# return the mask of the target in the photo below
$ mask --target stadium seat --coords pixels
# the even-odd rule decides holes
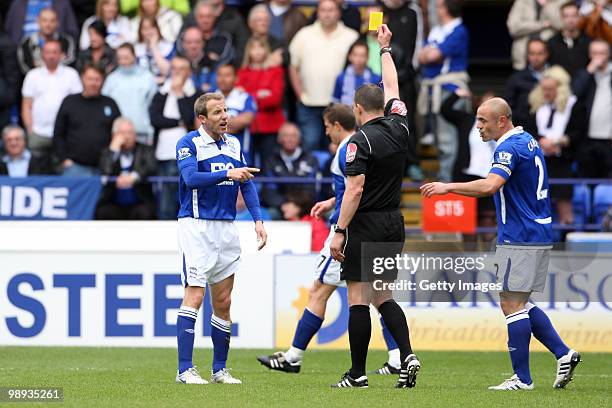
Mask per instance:
[[[330,152],[325,150],[314,150],[316,151],[312,151],[312,155],[318,160],[320,170],[323,170],[323,168],[327,163],[331,156]]]
[[[581,225],[586,224],[589,222],[591,215],[591,206],[592,201],[591,192],[588,186],[583,184],[579,184],[574,186],[573,191],[573,199],[572,199],[575,222],[575,224]]]
[[[602,222],[603,217],[610,206],[612,206],[612,185],[608,184],[602,184],[595,187],[594,192],[593,206],[594,216],[594,221],[598,224]]]

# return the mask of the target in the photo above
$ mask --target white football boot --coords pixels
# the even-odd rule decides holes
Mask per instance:
[[[212,374],[211,381],[212,383],[233,384],[242,384],[242,381],[233,377],[229,372],[228,370],[224,368],[216,372],[217,373]]]
[[[564,388],[573,378],[572,376],[575,368],[581,361],[581,357],[579,353],[574,350],[570,349],[568,353],[557,360],[557,367],[556,378],[552,388]]]
[[[522,382],[515,373],[512,377],[506,380],[499,385],[487,387],[488,389],[493,390],[512,391],[519,390],[534,390],[534,383],[528,385]]]
[[[177,370],[176,383],[191,384],[208,384],[208,382],[201,377],[195,366],[194,366],[179,374]]]

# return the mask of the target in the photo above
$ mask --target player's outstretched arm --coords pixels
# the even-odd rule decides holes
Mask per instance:
[[[390,100],[394,98],[399,99],[399,88],[397,71],[391,55],[388,51],[381,55],[382,75],[384,90],[384,95],[385,105]],[[382,49],[390,46],[392,34],[385,23],[378,28],[378,35],[377,40],[381,48]]]
[[[312,207],[310,214],[310,216],[317,218],[321,218],[321,217],[325,212],[329,211],[334,207],[336,202],[336,197],[329,198],[331,199],[318,202]]]
[[[497,174],[489,173],[487,178],[464,183],[444,183],[438,182],[426,183],[420,187],[421,194],[426,197],[430,197],[434,195],[442,195],[450,193],[454,193],[466,196],[475,197],[481,197],[493,195],[496,192],[505,184],[506,180]]]

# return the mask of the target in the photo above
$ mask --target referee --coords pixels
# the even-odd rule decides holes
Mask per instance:
[[[346,149],[346,188],[330,250],[334,259],[342,262],[342,279],[348,283],[349,319],[348,327],[352,367],[333,387],[368,387],[368,381],[365,372],[366,359],[371,332],[370,303],[376,307],[389,331],[398,344],[402,363],[397,388],[414,387],[420,363],[411,350],[407,321],[401,307],[393,300],[391,290],[374,290],[373,280],[394,281],[397,276],[397,269],[387,271],[382,275],[375,277],[372,272],[372,264],[368,262],[366,252],[377,252],[375,256],[386,256],[393,257],[402,250],[405,238],[404,221],[399,209],[402,179],[407,163],[412,162],[415,156],[408,128],[406,105],[399,99],[399,89],[396,69],[391,54],[390,42],[392,34],[385,24],[378,28],[378,42],[381,48],[382,73],[384,93],[378,85],[370,84],[361,86],[355,93],[353,107],[356,120],[361,129],[351,137]]]

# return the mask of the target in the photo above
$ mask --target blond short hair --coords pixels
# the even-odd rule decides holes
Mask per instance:
[[[203,115],[201,116],[207,117],[208,112],[207,109],[207,103],[211,100],[224,100],[224,96],[222,94],[214,92],[209,92],[199,96],[194,105],[194,111],[197,116]]]

